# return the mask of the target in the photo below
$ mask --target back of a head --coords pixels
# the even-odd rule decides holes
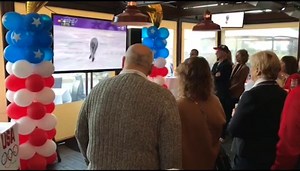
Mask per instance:
[[[190,58],[186,59],[183,63],[180,64],[176,71],[177,76],[179,77],[180,93],[184,96],[193,100],[207,100],[208,98],[212,93],[214,88],[213,81],[211,73],[209,64],[205,58],[201,57],[196,57],[198,58]]]
[[[292,56],[283,56],[281,59],[281,60],[285,65],[285,72],[290,75],[296,73],[298,69],[298,65],[296,57]]]
[[[279,72],[280,72],[281,68],[280,61],[278,57],[274,52],[266,50],[267,51],[262,51],[258,52],[251,56],[250,60],[251,66],[251,67],[255,67],[261,72],[261,76],[266,79],[276,80]]]
[[[190,57],[198,57],[199,53],[200,52],[196,49],[192,49],[190,53]]]
[[[241,49],[236,52],[239,53],[241,57],[241,61],[243,64],[247,63],[248,59],[249,59],[249,55],[247,50],[245,49]]]
[[[150,69],[151,72],[153,60],[153,54],[150,48],[141,44],[133,44],[128,48],[125,56],[125,60],[124,69],[133,69],[138,70],[145,73],[147,75]]]

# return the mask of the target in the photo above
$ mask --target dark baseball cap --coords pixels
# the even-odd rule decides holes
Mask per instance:
[[[214,47],[213,49],[218,50],[222,50],[227,53],[230,52],[229,48],[225,45],[219,45],[218,47]]]

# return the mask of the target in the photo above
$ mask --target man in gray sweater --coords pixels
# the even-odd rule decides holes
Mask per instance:
[[[170,168],[182,169],[182,152],[181,123],[177,105],[174,96],[166,89],[159,85],[148,80],[147,77],[151,72],[153,60],[153,55],[151,50],[146,46],[139,44],[134,44],[128,48],[125,57],[125,63],[124,68],[119,75],[112,78],[105,79],[98,83],[92,90],[84,102],[79,115],[77,126],[75,134],[81,151],[88,165],[88,169],[95,170],[103,169],[108,170],[127,170],[172,169]]]

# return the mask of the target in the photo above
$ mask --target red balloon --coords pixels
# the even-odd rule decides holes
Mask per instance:
[[[19,134],[19,140],[20,144],[22,144],[28,141],[29,139],[29,135],[23,135]]]
[[[48,137],[47,133],[42,129],[38,128],[34,128],[36,129],[29,135],[29,143],[33,145],[34,146],[40,146],[42,145],[47,141]]]
[[[6,109],[6,111],[9,117],[13,119],[18,119],[22,117],[27,115],[27,107],[22,107],[15,104],[17,103],[12,102],[14,103],[9,104]]]
[[[46,109],[46,113],[52,113],[54,111],[55,107],[55,106],[54,102],[46,105],[45,104]]]
[[[5,82],[6,88],[9,90],[14,91],[21,90],[19,89],[25,88],[25,79],[19,78],[14,75],[10,75],[6,78]]]
[[[48,157],[46,157],[47,164],[54,164],[57,158],[57,153],[55,152],[54,154]]]
[[[158,75],[165,77],[168,73],[168,69],[165,67],[161,68],[158,68]]]
[[[28,164],[28,160],[26,160],[20,159],[20,170],[28,170],[28,165],[27,167]]]
[[[55,82],[55,80],[53,76],[49,76],[51,77],[44,78],[46,88],[47,87],[51,87],[49,88],[53,87],[53,86]]]
[[[37,102],[33,102],[30,106],[27,107],[27,113],[30,118],[38,120],[44,117],[46,113],[46,107],[41,103]]]
[[[47,165],[47,161],[46,158],[45,158],[42,156],[36,153],[31,159],[27,160],[28,161],[27,164],[27,169],[30,170],[46,170]]]
[[[158,74],[159,69],[157,67],[153,66],[151,72],[149,76],[152,77],[156,77]]]
[[[53,139],[55,137],[56,133],[56,129],[54,127],[54,129],[47,131],[46,132],[48,136],[48,139]]]
[[[42,90],[44,88],[45,82],[42,76],[41,76],[37,74],[32,74],[34,75],[30,75],[29,78],[28,76],[25,82],[25,85],[27,89],[33,92],[38,92]]]

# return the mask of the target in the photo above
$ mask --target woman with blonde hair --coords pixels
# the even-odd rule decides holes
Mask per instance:
[[[195,169],[199,170],[206,169],[215,169],[215,162],[220,149],[220,144],[219,140],[225,121],[225,114],[221,104],[218,98],[214,93],[213,80],[209,65],[205,58],[200,57],[198,58],[188,58],[177,68],[176,72],[179,82],[179,98],[177,102],[179,109],[182,124],[183,158],[183,169]]]
[[[280,70],[280,62],[276,54],[270,51],[262,51],[251,56],[250,61],[251,68],[250,66],[251,79],[255,82],[253,88],[243,93],[233,116],[228,126],[228,131],[233,138],[232,148],[235,154],[233,170],[241,170],[245,169],[250,170],[259,170],[270,169],[275,159],[276,153],[276,144],[279,139],[277,133],[279,129],[281,114],[287,93],[276,83],[277,76]]]

